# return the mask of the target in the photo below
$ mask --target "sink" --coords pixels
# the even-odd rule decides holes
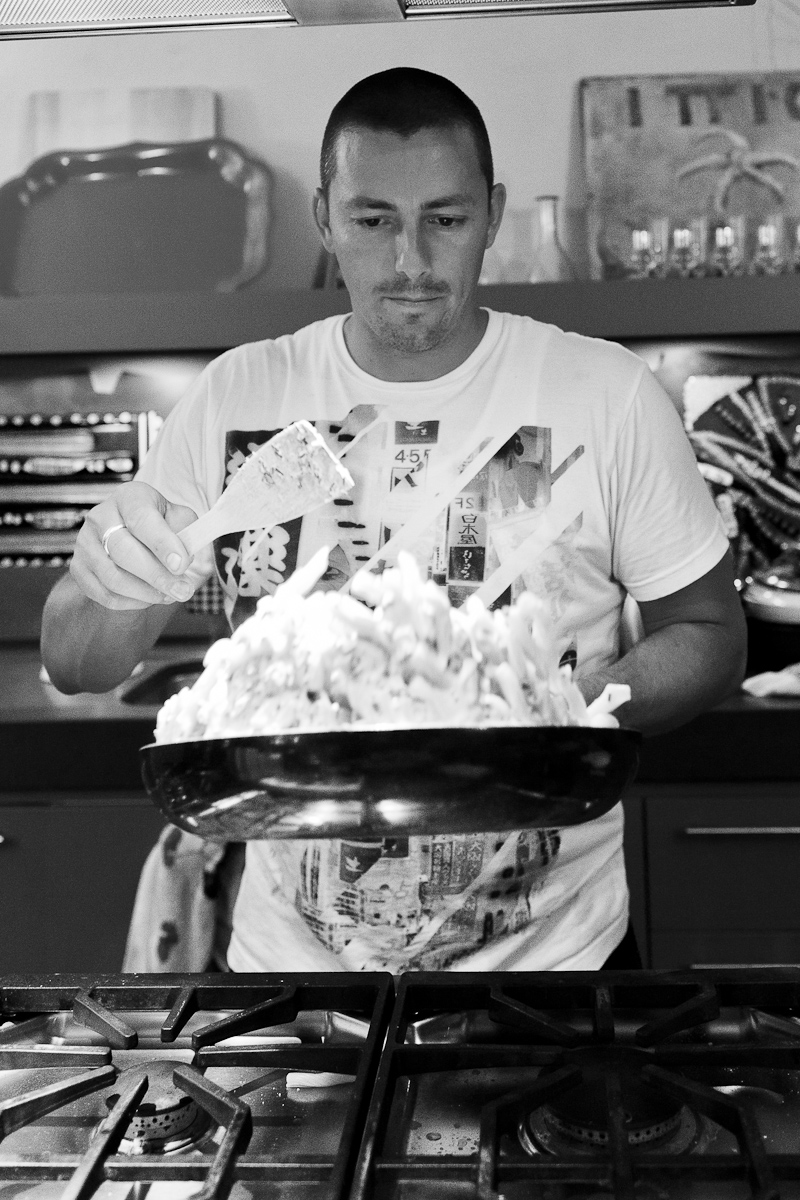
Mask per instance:
[[[169,663],[128,685],[124,685],[119,694],[120,700],[125,704],[160,707],[168,698],[177,693],[183,688],[191,686],[197,680],[203,669],[203,663],[200,659]]]

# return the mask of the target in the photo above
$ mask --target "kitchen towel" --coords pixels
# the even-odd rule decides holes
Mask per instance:
[[[769,671],[752,676],[742,682],[742,689],[754,697],[781,696],[800,696],[800,662],[787,667],[777,672]]]

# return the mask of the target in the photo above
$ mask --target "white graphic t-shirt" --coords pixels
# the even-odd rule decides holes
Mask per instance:
[[[355,365],[344,342],[344,315],[316,323],[290,336],[244,345],[213,361],[172,413],[139,474],[169,499],[205,513],[251,450],[297,419],[310,419],[356,480],[348,497],[270,531],[228,535],[214,544],[214,561],[234,627],[323,544],[331,548],[329,569],[320,586],[338,589],[358,568],[392,561],[401,547],[412,551],[423,573],[445,588],[454,606],[475,592],[488,604],[505,604],[526,588],[548,601],[563,657],[581,678],[619,658],[621,612],[627,593],[639,602],[659,598],[689,585],[716,565],[729,544],[674,407],[642,361],[617,345],[568,333],[521,316],[489,312],[486,333],[476,350],[457,369],[433,381],[394,383],[372,377]],[[249,842],[228,957],[233,970],[597,969],[620,941],[627,923],[627,897],[622,850],[622,808],[581,826],[554,830],[358,840]]]

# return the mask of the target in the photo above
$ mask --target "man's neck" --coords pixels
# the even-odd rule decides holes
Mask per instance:
[[[362,370],[379,379],[389,382],[422,382],[438,379],[454,370],[469,357],[481,342],[488,324],[488,313],[483,309],[476,307],[473,320],[452,339],[428,351],[402,352],[379,344],[368,327],[353,313],[346,318],[343,331],[346,346],[351,357]]]

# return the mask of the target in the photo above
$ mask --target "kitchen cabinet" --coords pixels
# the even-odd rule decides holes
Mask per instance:
[[[33,972],[118,972],[121,968],[130,915],[142,864],[163,828],[164,820],[142,793],[88,793],[84,794],[27,792],[0,796],[0,970],[7,974]]]
[[[291,332],[313,321],[349,310],[349,297],[344,289],[268,290],[255,284],[232,293],[207,292],[13,297],[0,297],[0,354],[139,352],[222,350],[241,343]],[[797,333],[800,308],[800,274],[782,276],[687,280],[627,281],[491,285],[480,289],[481,302],[492,308],[528,315],[570,331],[618,340]]]
[[[647,965],[649,956],[649,937],[647,893],[648,887],[644,849],[643,807],[641,797],[637,792],[623,797],[624,823],[624,850],[626,873],[629,892],[630,915],[643,965]]]
[[[626,801],[626,810],[634,814],[628,832],[628,855],[642,864],[641,887],[637,897],[640,922],[645,926],[645,951],[653,968],[683,968],[689,966],[792,964],[800,963],[800,889],[796,886],[800,861],[800,783],[753,782],[745,784],[687,784],[637,789]]]

